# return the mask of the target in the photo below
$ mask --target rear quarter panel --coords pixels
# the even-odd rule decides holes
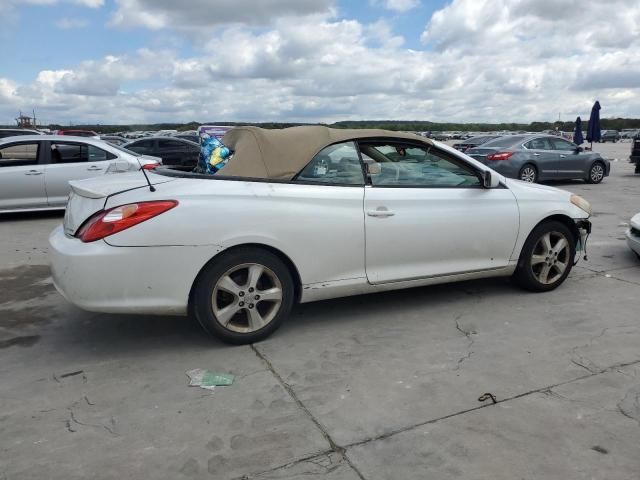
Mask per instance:
[[[195,179],[181,179],[157,186],[156,193],[144,188],[112,196],[107,201],[106,208],[138,201],[176,199],[180,204],[166,213],[107,238],[108,244],[116,246],[190,246],[215,245],[226,249],[243,244],[262,244],[279,250],[289,257],[297,268],[303,284],[365,277],[364,258],[364,218],[363,207],[364,187],[351,187]]]

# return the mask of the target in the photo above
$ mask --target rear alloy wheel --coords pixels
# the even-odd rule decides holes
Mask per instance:
[[[587,182],[593,184],[598,184],[604,179],[605,169],[604,165],[600,162],[595,162],[589,170]]]
[[[202,273],[195,287],[193,299],[194,312],[201,325],[210,333],[228,343],[243,344],[259,341],[274,332],[289,314],[293,303],[293,283],[288,269],[279,258],[269,252],[257,249],[239,249],[223,255]]]
[[[537,170],[532,164],[525,164],[521,169],[519,173],[519,179],[526,182],[531,183],[536,183],[538,175]]]
[[[563,282],[569,274],[572,268],[575,255],[575,239],[569,229],[563,224],[559,222],[547,222],[536,227],[530,235],[523,248],[514,277],[518,284],[526,289],[539,292],[553,290]]]

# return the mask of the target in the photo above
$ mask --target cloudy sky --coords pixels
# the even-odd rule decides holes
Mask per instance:
[[[579,115],[587,118],[594,99],[600,99],[603,117],[640,117],[640,1],[632,0],[232,0],[0,0],[3,23],[0,33],[0,124],[12,123],[19,110],[35,111],[43,121],[63,123],[121,123],[175,121],[333,121],[349,119],[383,119],[449,121],[517,122],[567,120]]]

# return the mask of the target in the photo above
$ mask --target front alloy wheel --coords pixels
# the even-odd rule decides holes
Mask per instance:
[[[569,274],[572,268],[575,255],[575,240],[574,236],[567,226],[560,222],[550,221],[537,226],[530,234],[522,250],[518,264],[513,277],[516,282],[525,289],[539,292],[553,290],[563,282]]]
[[[569,266],[571,260],[569,242],[565,236],[560,232],[550,231],[541,236],[534,248],[531,258],[531,268],[534,276],[541,284],[548,285],[552,284],[560,278]]]

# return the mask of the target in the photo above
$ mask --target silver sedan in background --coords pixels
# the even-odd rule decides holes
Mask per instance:
[[[90,138],[52,135],[26,135],[15,137],[8,137],[0,140],[0,213],[19,211],[61,209],[65,208],[70,190],[69,181],[84,179],[111,173],[116,173],[139,170],[144,165],[146,169],[161,164],[161,160],[154,157],[146,157],[114,145]]]
[[[466,154],[479,161],[505,176],[522,180],[528,182],[536,182],[545,180],[568,179],[582,179],[590,183],[599,183],[610,173],[610,163],[598,153],[592,152],[586,152],[580,147],[562,138],[556,136],[535,134],[536,135],[522,135],[504,136],[488,142],[478,147],[467,150]]]

